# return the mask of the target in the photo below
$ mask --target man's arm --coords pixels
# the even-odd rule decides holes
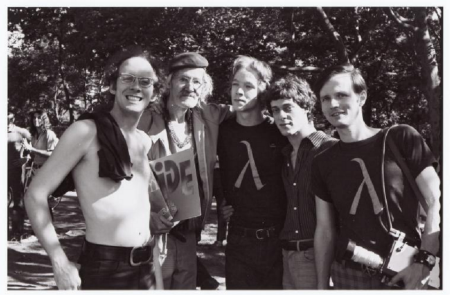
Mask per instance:
[[[81,282],[75,264],[69,261],[62,248],[57,236],[53,225],[48,207],[48,197],[57,187],[63,180],[66,175],[73,169],[86,153],[89,146],[95,138],[95,123],[84,120],[75,123],[67,129],[58,145],[51,156],[37,174],[30,185],[24,198],[26,210],[33,229],[40,242],[49,256],[52,263],[56,283],[59,289],[77,289]]]
[[[324,201],[316,196],[315,196],[317,221],[314,239],[314,248],[316,269],[318,284],[318,289],[329,289],[330,269],[334,258],[336,231],[334,208],[332,204]]]
[[[235,115],[235,113],[231,105],[223,104],[207,103],[202,103],[201,106],[201,110],[203,110],[205,117],[206,120],[212,120],[218,124],[219,124],[231,117]]]
[[[422,236],[421,250],[425,250],[435,255],[439,249],[440,219],[439,211],[440,209],[440,180],[434,168],[428,165],[416,178],[416,182],[429,207],[428,209],[424,232]],[[424,264],[414,263],[413,264],[397,274],[391,281],[391,285],[395,284],[399,281],[403,281],[405,284],[405,289],[421,289],[427,285],[430,270]]]

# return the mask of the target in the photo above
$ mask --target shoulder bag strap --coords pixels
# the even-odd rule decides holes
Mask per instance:
[[[425,211],[426,212],[428,212],[428,205],[417,184],[413,178],[413,177],[409,169],[399,151],[395,143],[391,137],[387,137],[387,142],[389,147],[393,153],[394,156],[396,161],[400,167],[403,173],[410,185],[416,197]]]

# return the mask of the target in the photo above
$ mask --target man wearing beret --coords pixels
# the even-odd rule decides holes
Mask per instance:
[[[151,220],[151,233],[160,234],[169,232],[162,256],[162,271],[165,289],[195,289],[197,272],[196,259],[196,244],[206,220],[211,206],[213,187],[213,173],[216,160],[217,143],[219,124],[231,115],[231,106],[207,104],[205,100],[212,91],[212,81],[206,70],[208,62],[202,55],[192,52],[176,55],[169,64],[169,74],[166,81],[166,90],[162,97],[164,108],[162,115],[158,115],[148,110],[142,115],[138,128],[148,133],[152,141],[152,147],[149,153],[149,159],[153,160],[188,149],[193,149],[195,159],[199,191],[201,202],[201,216],[180,222],[176,226],[162,216],[152,213]]]

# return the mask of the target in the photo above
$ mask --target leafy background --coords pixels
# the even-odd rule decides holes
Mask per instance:
[[[361,69],[368,85],[369,98],[364,109],[364,119],[370,126],[383,127],[398,123],[413,125],[426,139],[439,159],[442,153],[442,24],[443,7],[398,7],[394,8],[372,7],[270,7],[266,8],[224,7],[191,7],[79,8],[39,8],[9,7],[8,12],[8,110],[16,112],[17,125],[27,126],[27,114],[35,108],[46,108],[59,134],[82,113],[111,103],[106,99],[102,72],[106,59],[120,48],[135,44],[148,49],[165,63],[176,54],[188,51],[197,51],[206,57],[210,64],[208,71],[213,78],[215,87],[211,101],[225,103],[229,102],[229,76],[231,64],[238,54],[248,55],[269,62],[277,78],[289,72],[297,74],[313,84],[322,68],[338,63],[351,62]],[[317,125],[322,129],[331,129],[316,108]]]

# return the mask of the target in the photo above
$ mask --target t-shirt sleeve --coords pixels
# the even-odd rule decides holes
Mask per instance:
[[[326,187],[326,182],[325,184],[324,178],[321,172],[320,166],[321,160],[318,158],[321,156],[317,155],[313,160],[311,169],[311,173],[310,188],[312,192],[312,194],[318,197],[324,201],[327,202],[331,203],[332,201],[331,197]]]
[[[414,179],[427,167],[430,166],[437,167],[437,162],[435,158],[430,149],[423,138],[419,133],[419,132],[412,127],[408,125],[400,125],[392,129],[393,137],[395,143],[403,157],[404,157],[408,167],[409,168]]]
[[[47,150],[49,151],[53,151],[55,148],[59,140],[54,132],[49,130],[47,133]]]

